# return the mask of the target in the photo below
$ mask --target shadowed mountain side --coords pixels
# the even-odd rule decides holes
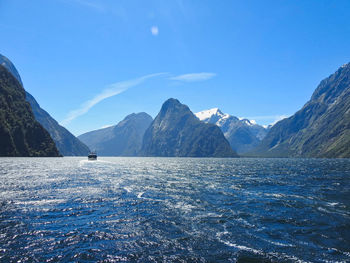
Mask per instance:
[[[90,152],[89,148],[72,134],[68,130],[63,127],[44,110],[42,109],[32,95],[26,92],[26,99],[30,104],[32,108],[34,115],[36,119],[50,134],[52,138],[55,142],[58,149],[61,154],[65,156],[85,156]]]
[[[114,126],[89,132],[77,137],[84,142],[93,150],[97,151],[98,155],[107,156],[137,156],[140,150],[142,143],[142,139],[145,131],[149,126],[153,120],[151,116],[144,112],[135,114],[135,113],[129,115],[116,125]]]
[[[313,94],[310,100],[306,103],[302,109],[289,118],[283,120],[274,125],[258,147],[249,154],[249,156],[278,157],[318,157],[337,158],[339,157],[350,158],[350,64],[345,64],[333,74],[321,82]]]
[[[35,119],[30,105],[25,98],[25,92],[20,81],[7,70],[4,66],[0,65],[0,156],[40,156],[44,157],[51,156],[60,156],[54,142],[47,131]]]
[[[159,113],[151,125],[146,131],[143,140],[141,152],[141,156],[190,157],[237,157],[237,155],[231,148],[220,129],[215,125],[204,123],[197,119],[187,106],[182,104],[177,99],[168,99],[163,105]]]
[[[233,149],[237,151],[238,153],[242,154],[251,150],[255,147],[260,143],[260,141],[251,131],[247,126],[241,123],[236,123],[236,125],[232,125],[224,134]]]

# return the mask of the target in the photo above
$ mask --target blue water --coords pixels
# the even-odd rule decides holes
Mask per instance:
[[[0,158],[0,262],[7,262],[204,262],[350,262],[350,160],[302,159],[208,159],[174,158],[102,158],[98,161],[88,161],[84,158],[66,158]]]

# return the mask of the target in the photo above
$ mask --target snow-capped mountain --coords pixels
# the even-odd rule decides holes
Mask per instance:
[[[259,144],[259,143],[267,134],[268,130],[262,126],[257,124],[254,120],[240,119],[234,116],[224,113],[217,108],[206,110],[196,113],[197,118],[204,122],[209,123],[216,124],[222,131],[229,142],[233,150],[241,154],[249,151]]]
[[[206,122],[215,123],[219,121],[220,120],[230,117],[230,115],[222,113],[219,108],[214,108],[212,109],[206,110],[199,112],[195,114],[200,120]],[[218,126],[220,125],[218,124],[217,124]]]

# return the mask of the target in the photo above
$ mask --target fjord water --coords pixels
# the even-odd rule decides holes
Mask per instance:
[[[0,158],[0,261],[43,262],[93,262],[97,261],[158,262],[302,262],[350,261],[350,159],[217,159],[173,158],[102,158],[98,161],[88,161],[84,158]]]

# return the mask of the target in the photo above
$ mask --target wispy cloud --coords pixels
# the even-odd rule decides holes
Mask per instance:
[[[212,78],[216,76],[216,73],[203,72],[201,73],[193,73],[180,75],[173,77],[172,77],[168,79],[179,81],[187,82],[191,82],[204,81]]]
[[[152,26],[150,30],[151,30],[152,35],[157,36],[159,34],[159,30],[157,26]]]
[[[93,0],[60,0],[60,1],[70,5],[77,5],[91,9],[95,11],[102,12],[107,11],[107,10],[104,5],[102,5],[99,1]]]
[[[75,2],[81,5],[94,9],[98,11],[105,11],[104,5],[103,7],[100,3],[94,2],[90,0],[75,0]]]
[[[136,86],[142,83],[146,80],[152,78],[166,74],[167,73],[158,73],[143,76],[142,77],[131,80],[120,82],[115,83],[110,85],[104,90],[99,94],[92,98],[92,99],[85,102],[77,109],[70,111],[65,119],[60,123],[65,126],[78,117],[85,114],[94,106],[100,102],[108,98],[118,95],[132,87]]]

